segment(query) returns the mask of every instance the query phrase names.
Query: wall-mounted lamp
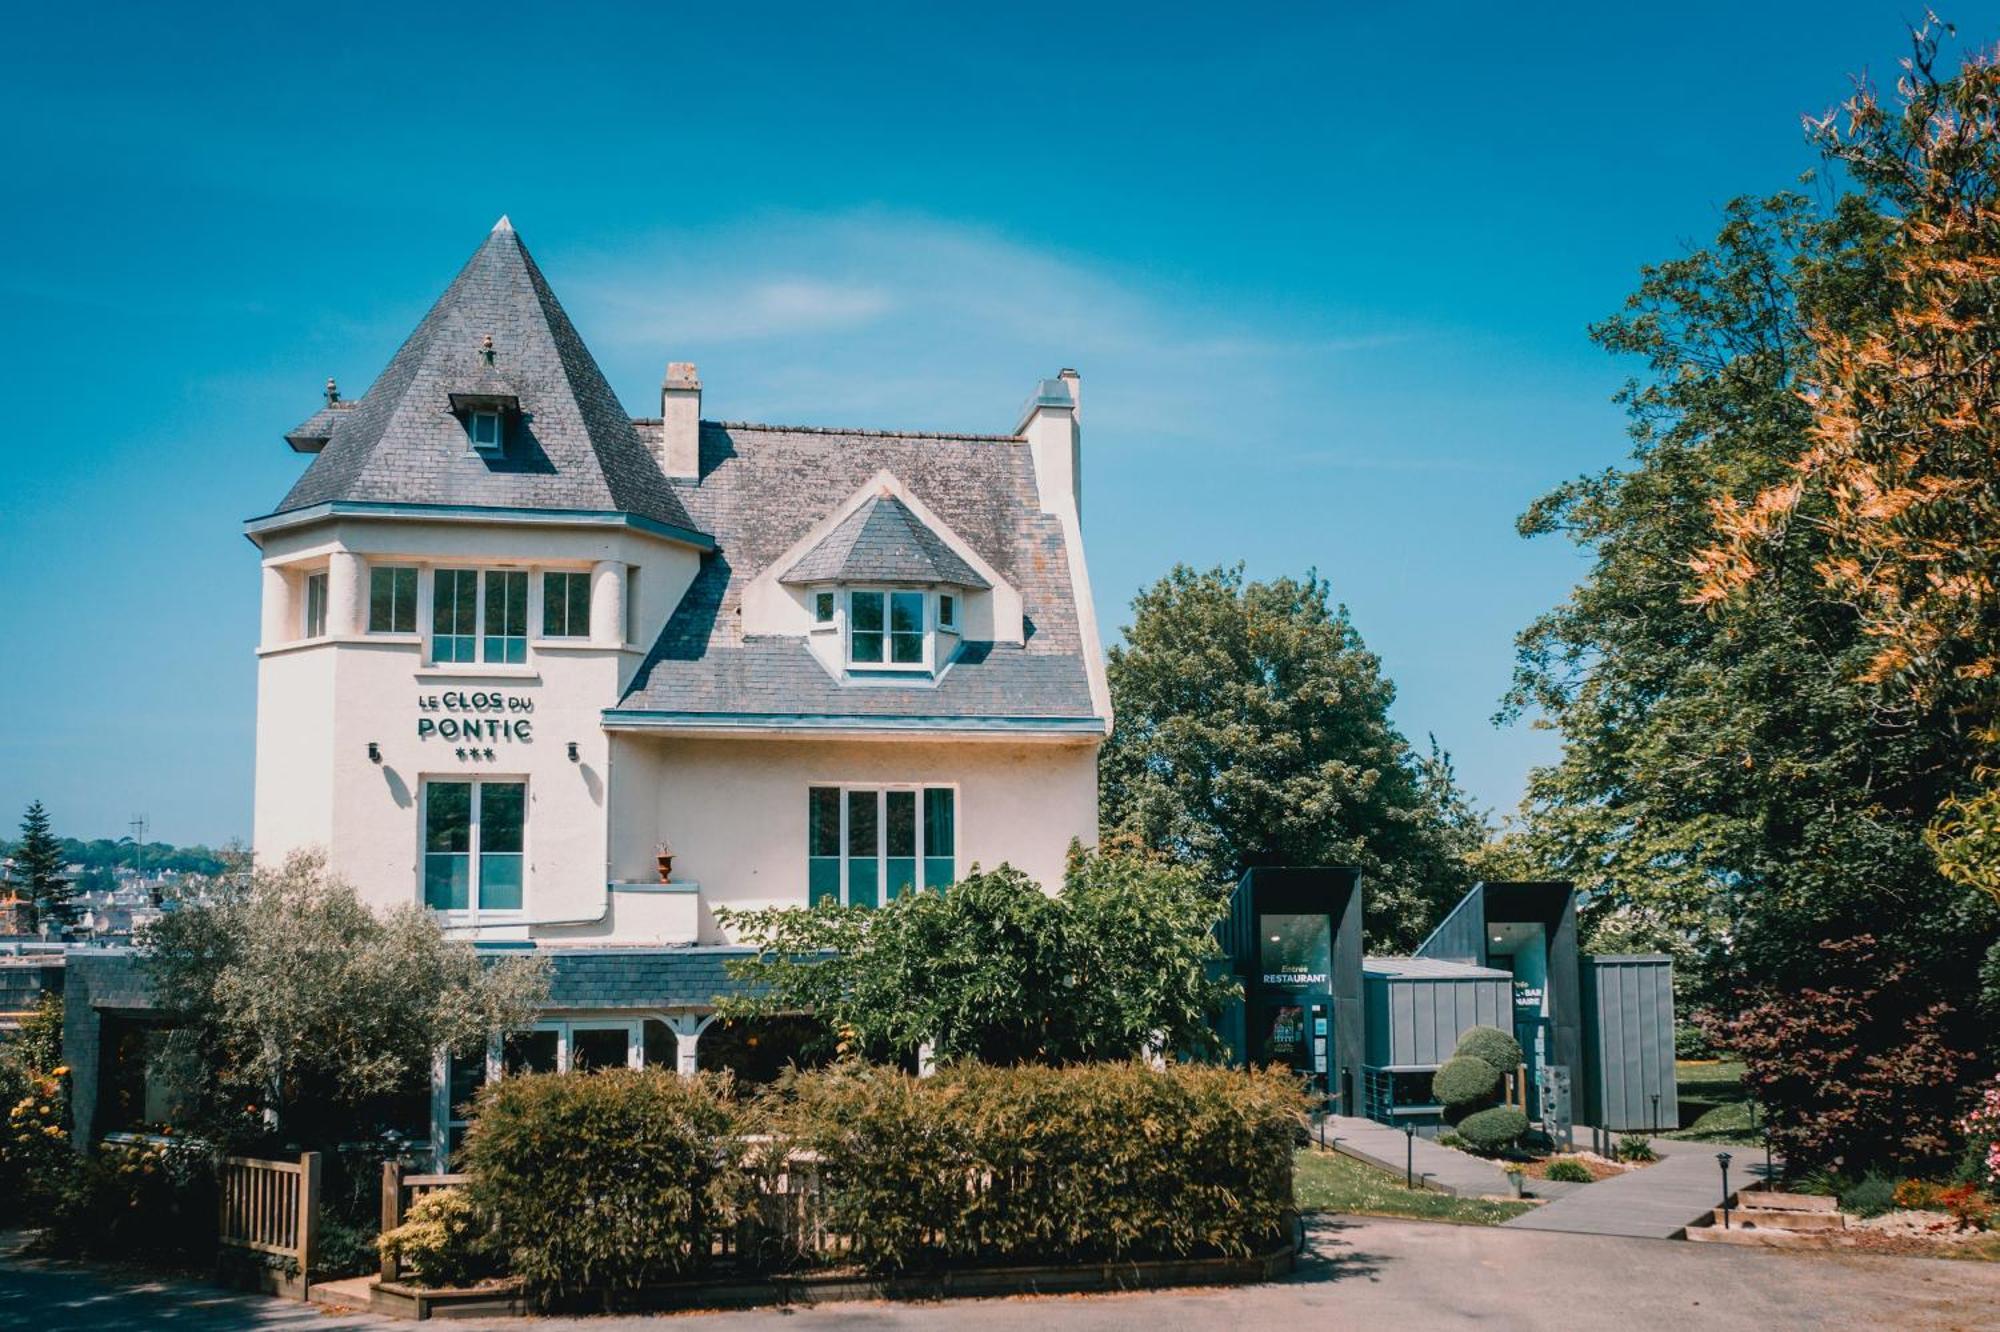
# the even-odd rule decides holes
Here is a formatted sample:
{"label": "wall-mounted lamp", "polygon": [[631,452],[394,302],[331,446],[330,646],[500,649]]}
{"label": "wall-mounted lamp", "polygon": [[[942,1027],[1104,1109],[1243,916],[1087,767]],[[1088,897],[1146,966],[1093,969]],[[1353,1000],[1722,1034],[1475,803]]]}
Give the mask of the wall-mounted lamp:
{"label": "wall-mounted lamp", "polygon": [[567,756],[570,761],[574,762],[579,761],[579,749],[578,742],[572,741],[567,743]]}
{"label": "wall-mounted lamp", "polygon": [[378,742],[371,741],[367,745],[367,757],[373,763],[379,764],[383,761]]}

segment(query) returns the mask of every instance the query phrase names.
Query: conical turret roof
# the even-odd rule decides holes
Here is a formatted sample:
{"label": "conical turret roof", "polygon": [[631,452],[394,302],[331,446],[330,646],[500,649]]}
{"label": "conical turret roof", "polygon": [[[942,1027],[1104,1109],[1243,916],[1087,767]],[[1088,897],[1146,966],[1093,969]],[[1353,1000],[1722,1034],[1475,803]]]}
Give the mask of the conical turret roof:
{"label": "conical turret roof", "polygon": [[[331,421],[326,443],[280,506],[279,512],[340,501],[625,512],[692,533],[693,523],[519,236],[503,216],[360,401]],[[462,417],[454,413],[453,394],[486,398],[509,394],[519,403],[507,422],[506,449],[492,458],[472,451]]]}

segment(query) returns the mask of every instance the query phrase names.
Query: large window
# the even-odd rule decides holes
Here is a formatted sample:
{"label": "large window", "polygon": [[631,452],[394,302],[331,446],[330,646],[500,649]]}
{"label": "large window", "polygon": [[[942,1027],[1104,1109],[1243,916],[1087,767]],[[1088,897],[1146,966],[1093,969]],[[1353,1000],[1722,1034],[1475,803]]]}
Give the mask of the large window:
{"label": "large window", "polygon": [[412,633],[416,632],[417,570],[413,567],[383,567],[370,568],[370,592],[368,629],[370,633]]}
{"label": "large window", "polygon": [[930,663],[930,638],[926,627],[925,593],[916,591],[857,590],[849,592],[848,648],[851,665],[891,669],[925,669]]}
{"label": "large window", "polygon": [[475,913],[517,912],[523,907],[525,799],[525,785],[519,781],[427,781],[424,785],[424,899],[427,906],[437,911]]}
{"label": "large window", "polygon": [[325,637],[327,630],[328,584],[328,574],[323,571],[307,574],[305,581],[305,598],[302,637],[309,638]]}
{"label": "large window", "polygon": [[528,574],[524,571],[500,570],[438,569],[433,576],[432,660],[442,663],[465,663],[477,660],[496,664],[518,664],[526,661]]}
{"label": "large window", "polygon": [[948,787],[814,786],[808,792],[808,901],[873,907],[920,886],[944,889],[956,879],[955,791]]}
{"label": "large window", "polygon": [[590,575],[586,573],[564,572],[551,572],[543,574],[543,637],[587,637],[590,632]]}

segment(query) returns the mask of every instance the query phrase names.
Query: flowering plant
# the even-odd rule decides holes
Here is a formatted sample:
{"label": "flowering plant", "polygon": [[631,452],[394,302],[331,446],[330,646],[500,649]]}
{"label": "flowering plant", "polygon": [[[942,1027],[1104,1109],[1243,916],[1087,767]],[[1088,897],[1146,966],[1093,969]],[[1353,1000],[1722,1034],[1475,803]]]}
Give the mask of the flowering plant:
{"label": "flowering plant", "polygon": [[1979,1105],[1961,1120],[1959,1127],[1968,1142],[1967,1175],[1989,1190],[2000,1192],[2000,1078],[1983,1091]]}

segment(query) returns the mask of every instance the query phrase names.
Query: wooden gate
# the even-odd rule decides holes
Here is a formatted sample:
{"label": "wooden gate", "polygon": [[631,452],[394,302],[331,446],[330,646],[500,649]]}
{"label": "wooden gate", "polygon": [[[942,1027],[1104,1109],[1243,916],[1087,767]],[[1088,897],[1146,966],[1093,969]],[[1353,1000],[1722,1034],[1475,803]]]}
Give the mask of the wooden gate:
{"label": "wooden gate", "polygon": [[318,1208],[321,1180],[321,1154],[307,1151],[295,1162],[223,1156],[218,1169],[218,1241],[224,1253],[269,1255],[290,1260],[296,1268],[295,1284],[291,1273],[271,1268],[272,1283],[283,1293],[304,1297],[318,1246]]}

